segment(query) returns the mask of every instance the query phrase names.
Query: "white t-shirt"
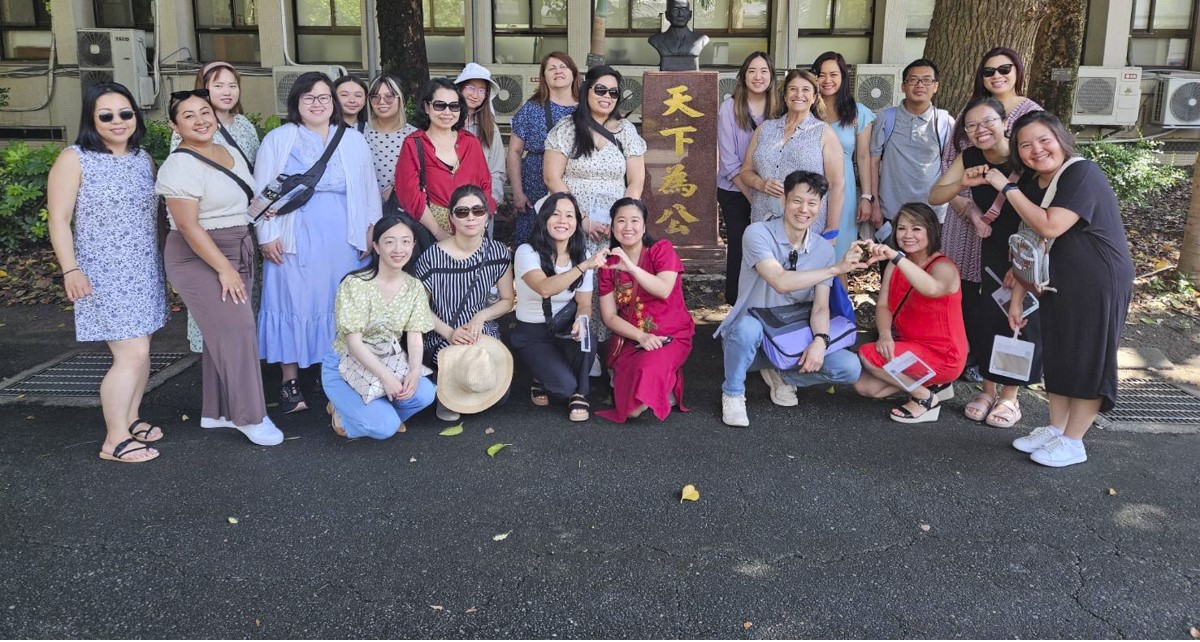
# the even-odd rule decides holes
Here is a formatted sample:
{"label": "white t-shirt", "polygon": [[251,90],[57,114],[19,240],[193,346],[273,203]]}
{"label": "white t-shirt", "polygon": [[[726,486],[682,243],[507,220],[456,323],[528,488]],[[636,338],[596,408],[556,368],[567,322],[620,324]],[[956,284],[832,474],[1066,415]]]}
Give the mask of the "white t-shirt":
{"label": "white t-shirt", "polygon": [[[530,323],[545,323],[545,317],[542,305],[542,297],[525,282],[523,276],[532,270],[541,270],[541,263],[537,252],[528,244],[522,244],[516,251],[514,259],[516,302],[515,310],[518,321]],[[573,298],[576,291],[592,292],[593,288],[593,273],[589,270],[583,276],[582,284],[574,291],[567,289],[551,297],[551,313],[555,314]],[[555,267],[556,274],[560,274],[575,269],[574,265]]]}

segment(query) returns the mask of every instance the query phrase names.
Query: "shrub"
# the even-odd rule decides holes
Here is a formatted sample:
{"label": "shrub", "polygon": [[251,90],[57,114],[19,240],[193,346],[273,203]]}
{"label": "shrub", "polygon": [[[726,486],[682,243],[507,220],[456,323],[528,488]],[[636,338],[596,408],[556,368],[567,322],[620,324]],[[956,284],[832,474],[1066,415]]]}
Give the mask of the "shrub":
{"label": "shrub", "polygon": [[30,147],[21,141],[7,147],[0,156],[0,185],[4,186],[0,198],[0,250],[10,255],[23,246],[44,242],[48,235],[48,228],[46,204],[46,189],[48,173],[62,148],[55,146],[44,146]]}
{"label": "shrub", "polygon": [[142,141],[141,145],[154,159],[156,166],[161,166],[171,150],[170,143],[173,132],[166,121],[146,120],[147,131]]}
{"label": "shrub", "polygon": [[1181,168],[1159,163],[1156,155],[1162,146],[1162,142],[1143,138],[1135,142],[1122,144],[1099,142],[1077,145],[1081,156],[1097,163],[1105,173],[1116,195],[1121,202],[1137,205],[1144,205],[1150,196],[1179,184],[1187,178],[1187,173]]}
{"label": "shrub", "polygon": [[246,116],[255,126],[258,131],[258,136],[260,140],[268,133],[274,129],[280,126],[283,122],[281,117],[277,115],[265,116],[255,113],[247,113]]}

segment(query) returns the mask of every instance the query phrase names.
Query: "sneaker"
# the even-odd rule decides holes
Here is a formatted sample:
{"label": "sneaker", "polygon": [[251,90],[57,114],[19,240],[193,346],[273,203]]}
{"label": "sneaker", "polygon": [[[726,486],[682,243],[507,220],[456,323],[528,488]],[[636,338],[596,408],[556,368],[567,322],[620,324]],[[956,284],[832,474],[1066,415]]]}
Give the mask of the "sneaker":
{"label": "sneaker", "polygon": [[235,426],[241,432],[252,442],[261,446],[274,446],[282,443],[284,436],[269,417],[264,416],[262,423],[245,426]]}
{"label": "sneaker", "polygon": [[1063,467],[1081,463],[1087,460],[1086,450],[1081,440],[1073,440],[1059,436],[1053,438],[1041,448],[1031,453],[1030,457],[1033,461],[1042,465],[1053,467]]}
{"label": "sneaker", "polygon": [[982,383],[983,379],[979,365],[970,365],[965,368],[960,378],[963,381],[975,383]]}
{"label": "sneaker", "polygon": [[439,401],[436,406],[436,415],[439,420],[446,421],[457,421],[461,418],[460,414],[447,408]]}
{"label": "sneaker", "polygon": [[1012,443],[1013,447],[1022,452],[1027,453],[1032,453],[1043,447],[1050,441],[1063,434],[1063,431],[1053,426],[1043,426],[1035,429],[1027,436],[1015,439]]}
{"label": "sneaker", "polygon": [[298,379],[291,379],[283,382],[281,387],[279,408],[281,412],[287,414],[300,411],[307,410],[308,406],[304,397],[299,388]]}
{"label": "sneaker", "polygon": [[201,417],[200,422],[200,427],[205,429],[228,428],[237,428],[236,424],[228,420],[224,417],[213,418]]}
{"label": "sneaker", "polygon": [[730,426],[743,427],[749,426],[749,422],[745,402],[745,396],[739,396],[735,397],[723,394],[722,397],[722,419],[725,424]]}
{"label": "sneaker", "polygon": [[796,387],[786,384],[783,380],[778,370],[771,368],[760,370],[761,376],[770,389],[770,397],[773,403],[779,406],[788,407],[798,406],[798,399],[796,393]]}

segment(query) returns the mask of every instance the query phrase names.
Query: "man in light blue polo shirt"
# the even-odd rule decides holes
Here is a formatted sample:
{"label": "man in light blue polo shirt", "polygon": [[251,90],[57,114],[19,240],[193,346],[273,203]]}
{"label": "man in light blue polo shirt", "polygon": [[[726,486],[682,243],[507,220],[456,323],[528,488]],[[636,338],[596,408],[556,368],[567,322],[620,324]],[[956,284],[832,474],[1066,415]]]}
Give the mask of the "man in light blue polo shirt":
{"label": "man in light blue polo shirt", "polygon": [[[820,174],[796,170],[784,180],[783,216],[749,225],[743,238],[743,253],[737,302],[714,335],[723,338],[725,380],[722,386],[722,419],[729,426],[749,426],[745,400],[745,379],[749,371],[759,370],[770,388],[772,402],[782,406],[797,406],[796,388],[831,383],[853,384],[859,377],[862,365],[856,355],[845,348],[826,353],[830,321],[829,302],[832,281],[835,277],[866,266],[859,245],[852,246],[841,262],[837,262],[833,244],[808,230],[818,214],[829,185]],[[810,301],[813,305],[809,319],[814,339],[801,358],[797,370],[776,371],[761,349],[764,333],[760,321],[749,313],[750,308],[766,308]]]}

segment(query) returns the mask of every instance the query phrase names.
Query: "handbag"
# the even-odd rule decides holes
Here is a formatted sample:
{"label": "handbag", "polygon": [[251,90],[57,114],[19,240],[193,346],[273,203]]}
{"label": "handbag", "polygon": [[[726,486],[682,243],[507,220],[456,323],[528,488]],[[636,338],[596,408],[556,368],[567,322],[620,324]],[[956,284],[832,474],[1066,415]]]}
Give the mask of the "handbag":
{"label": "handbag", "polygon": [[[351,388],[361,396],[363,403],[367,404],[386,395],[381,380],[360,361],[351,354],[347,354],[339,361],[338,372]],[[408,357],[397,338],[393,338],[390,342],[379,344],[364,344],[379,359],[388,370],[402,380],[409,374]],[[422,365],[422,376],[429,376],[433,371]]]}
{"label": "handbag", "polygon": [[280,202],[284,203],[275,208],[275,216],[284,215],[302,207],[311,199],[331,157],[341,140],[346,128],[339,123],[333,137],[316,163],[307,171],[301,174],[286,175],[282,174],[271,180],[258,196],[253,199],[248,213],[255,223]]}
{"label": "handbag", "polygon": [[[766,308],[750,308],[749,313],[762,323],[764,333],[763,350],[769,361],[779,370],[789,370],[797,368],[803,355],[814,339],[810,324],[812,302],[804,302]],[[830,320],[828,333],[831,338],[825,352],[852,347],[856,341],[857,331],[853,307],[848,295],[840,280],[835,278],[829,296]]]}
{"label": "handbag", "polygon": [[181,147],[179,147],[171,154],[176,154],[180,153],[192,156],[198,159],[202,162],[218,170],[231,179],[237,184],[246,195],[248,202],[253,199],[253,189],[244,180],[231,170],[193,150]]}
{"label": "handbag", "polygon": [[551,301],[548,297],[542,299],[542,307],[546,322],[547,330],[551,337],[558,339],[574,339],[572,332],[579,306],[573,296],[557,313],[551,314]]}
{"label": "handbag", "polygon": [[[1056,291],[1050,284],[1050,253],[1054,240],[1040,235],[1030,226],[1023,219],[1017,232],[1009,237],[1010,259],[1012,263],[1014,277],[1029,291],[1039,295],[1046,291]],[[1043,209],[1048,208],[1056,194],[1058,181],[1065,170],[1074,163],[1084,160],[1082,157],[1076,156],[1065,161],[1054,175],[1040,204]]]}

